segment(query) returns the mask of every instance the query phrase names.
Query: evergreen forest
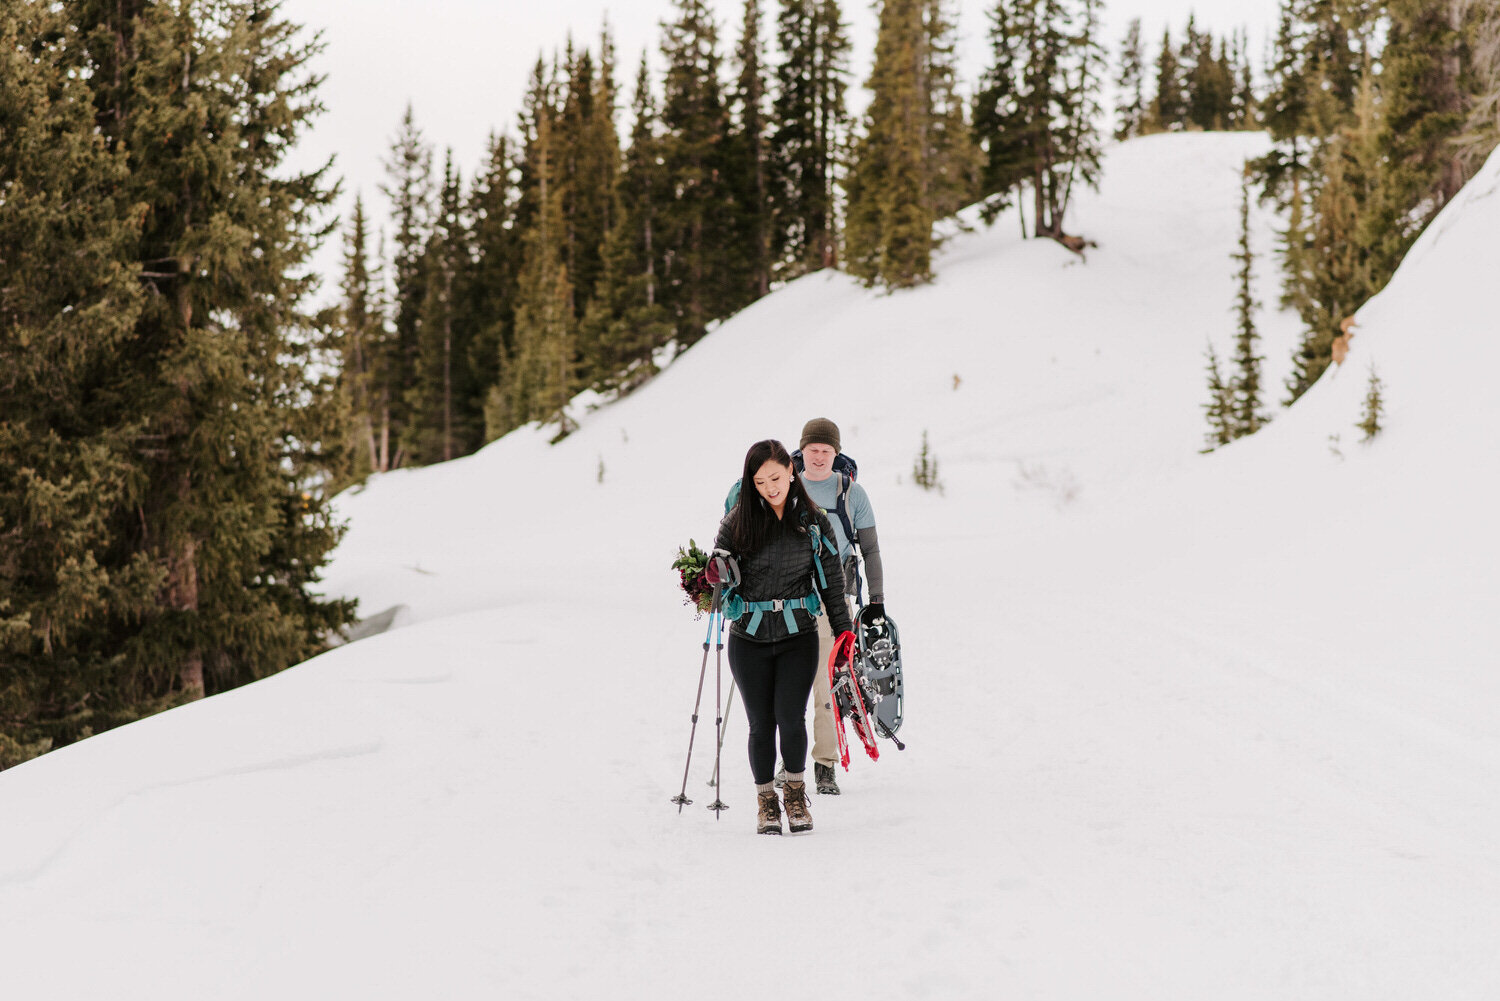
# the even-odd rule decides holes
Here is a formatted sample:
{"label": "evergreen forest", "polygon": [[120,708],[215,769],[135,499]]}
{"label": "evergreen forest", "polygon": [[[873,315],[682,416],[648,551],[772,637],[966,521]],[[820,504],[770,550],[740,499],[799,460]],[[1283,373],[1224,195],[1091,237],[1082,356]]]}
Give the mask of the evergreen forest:
{"label": "evergreen forest", "polygon": [[[1274,265],[1305,330],[1291,382],[1274,402],[1259,379],[1248,239],[1231,266],[1241,278],[1235,354],[1209,358],[1208,448],[1253,432],[1331,365],[1339,325],[1387,281],[1413,241],[1500,141],[1500,6],[1480,0],[1284,0],[1274,43],[1258,66],[1245,31],[1218,38],[1189,21],[1147,38],[1138,19],[1121,39],[1101,38],[1102,0],[995,0],[987,13],[983,72],[964,78],[953,0],[880,0],[872,65],[856,69],[841,0],[745,0],[737,24],[718,24],[705,0],[672,0],[655,53],[617,53],[610,30],[539,53],[513,121],[496,123],[481,163],[464,165],[433,145],[411,109],[394,109],[382,190],[390,214],[371,216],[364,191],[335,219],[336,164],[295,174],[286,156],[320,113],[317,37],[287,19],[276,0],[0,0],[0,768],[155,712],[273,674],[327,648],[357,617],[352,603],[317,594],[318,572],[341,537],[330,498],[374,473],[454,459],[533,421],[559,439],[571,432],[580,400],[604,402],[631,392],[724,320],[787,281],[830,267],[891,292],[932,281],[934,256],[961,209],[978,204],[980,225],[1016,206],[1024,234],[1085,252],[1089,235],[1068,229],[1071,196],[1098,181],[1105,144],[1161,131],[1267,130],[1275,146],[1246,170],[1241,213],[1257,199],[1287,220]],[[312,274],[312,253],[327,240],[342,246],[341,274]],[[314,303],[320,278],[337,302]]]}

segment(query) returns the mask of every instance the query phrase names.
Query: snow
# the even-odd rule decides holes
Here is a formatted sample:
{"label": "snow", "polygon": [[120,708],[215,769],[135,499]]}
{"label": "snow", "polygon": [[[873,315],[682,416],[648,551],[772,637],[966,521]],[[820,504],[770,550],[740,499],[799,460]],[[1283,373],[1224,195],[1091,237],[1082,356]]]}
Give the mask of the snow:
{"label": "snow", "polygon": [[[465,460],[382,476],[338,501],[352,527],[325,581],[371,614],[396,607],[393,627],[257,684],[114,731],[0,774],[0,963],[8,996],[144,998],[638,998],[802,994],[827,998],[1480,999],[1500,993],[1500,814],[1494,795],[1500,769],[1494,446],[1493,234],[1500,225],[1500,157],[1494,158],[1425,234],[1389,287],[1361,311],[1349,359],[1259,435],[1202,456],[1205,344],[1231,345],[1240,164],[1266,147],[1264,136],[1156,136],[1110,149],[1102,192],[1082,197],[1074,226],[1099,242],[1085,263],[1053,244],[1021,240],[1015,216],[951,237],[932,286],[888,296],[828,274],[795,281],[721,326],[633,397],[587,414],[579,431],[553,447],[546,429],[522,429]],[[725,815],[711,814],[713,662],[681,814],[667,801],[680,787],[704,629],[681,603],[668,562],[690,535],[705,542],[748,444],[821,415],[838,420],[879,516],[889,601],[907,649],[906,749],[852,762],[841,797],[813,797],[814,834],[780,839],[755,837],[742,714],[732,711],[723,757]],[[1268,385],[1279,388],[1298,329],[1293,316],[1261,312]],[[1387,431],[1367,444],[1356,429],[1371,365],[1386,384]],[[1258,298],[1276,303],[1273,218],[1255,210]],[[946,491],[922,492],[910,475],[925,430]]]}

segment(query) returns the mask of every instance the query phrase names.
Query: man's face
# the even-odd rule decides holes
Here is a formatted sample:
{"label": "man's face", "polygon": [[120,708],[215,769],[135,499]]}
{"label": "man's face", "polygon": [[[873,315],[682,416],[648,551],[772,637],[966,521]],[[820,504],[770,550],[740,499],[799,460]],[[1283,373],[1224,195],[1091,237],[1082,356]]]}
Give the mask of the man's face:
{"label": "man's face", "polygon": [[804,473],[808,480],[821,481],[826,479],[831,475],[833,462],[838,453],[832,446],[820,443],[810,443],[802,449],[804,464]]}

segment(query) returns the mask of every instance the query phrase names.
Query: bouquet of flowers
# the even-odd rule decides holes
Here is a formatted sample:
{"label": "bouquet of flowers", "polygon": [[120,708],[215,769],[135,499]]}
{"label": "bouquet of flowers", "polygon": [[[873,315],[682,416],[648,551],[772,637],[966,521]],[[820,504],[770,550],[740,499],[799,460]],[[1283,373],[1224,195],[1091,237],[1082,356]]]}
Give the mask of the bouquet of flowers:
{"label": "bouquet of flowers", "polygon": [[678,554],[671,567],[679,573],[680,585],[687,597],[684,603],[695,607],[695,619],[711,609],[713,588],[706,580],[705,571],[710,557],[700,549],[694,540],[690,539],[687,547],[679,547]]}

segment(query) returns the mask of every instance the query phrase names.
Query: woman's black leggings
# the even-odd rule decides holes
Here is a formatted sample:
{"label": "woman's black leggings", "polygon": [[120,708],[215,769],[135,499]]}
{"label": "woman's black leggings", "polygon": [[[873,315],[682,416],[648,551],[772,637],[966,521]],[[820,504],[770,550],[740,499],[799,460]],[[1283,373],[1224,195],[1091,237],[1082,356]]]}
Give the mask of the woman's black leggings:
{"label": "woman's black leggings", "polygon": [[776,759],[776,731],[780,729],[780,752],[787,772],[796,773],[804,771],[808,747],[805,714],[818,665],[818,636],[816,629],[771,642],[756,642],[731,633],[728,645],[728,656],[735,683],[739,687],[749,724],[749,758],[754,782],[764,785],[773,781]]}

